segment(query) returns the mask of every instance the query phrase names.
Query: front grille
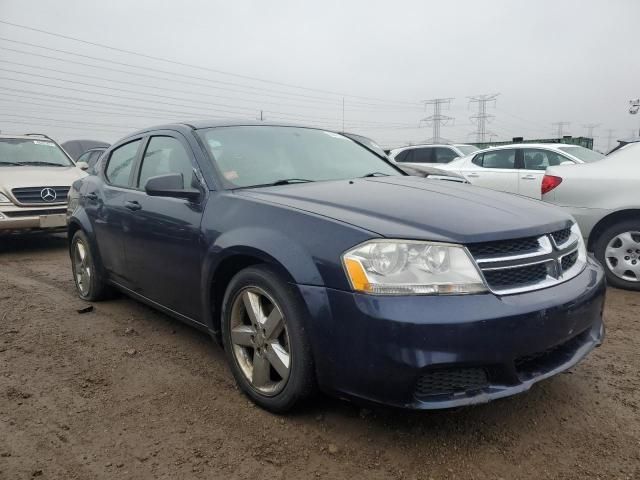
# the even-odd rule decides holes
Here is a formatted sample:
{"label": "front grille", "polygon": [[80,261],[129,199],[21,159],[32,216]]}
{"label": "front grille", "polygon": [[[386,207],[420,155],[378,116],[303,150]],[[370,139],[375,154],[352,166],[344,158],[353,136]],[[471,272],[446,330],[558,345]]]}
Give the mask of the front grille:
{"label": "front grille", "polygon": [[561,267],[563,272],[568,270],[576,264],[578,257],[578,252],[577,250],[563,257],[561,261]]}
{"label": "front grille", "polygon": [[516,239],[471,244],[467,246],[483,274],[489,289],[494,293],[506,295],[548,287],[577,275],[582,270],[573,267],[578,264],[578,240],[569,227],[536,237],[527,237]]}
{"label": "front grille", "polygon": [[42,215],[63,214],[67,212],[66,208],[54,208],[52,209],[28,209],[17,211],[2,212],[4,216],[11,218],[38,216]]}
{"label": "front grille", "polygon": [[488,386],[488,378],[485,370],[481,368],[456,368],[454,369],[448,369],[436,370],[423,374],[418,380],[415,391],[416,397],[424,397],[436,395],[444,395],[479,390]]}
{"label": "front grille", "polygon": [[538,283],[546,279],[548,272],[547,263],[541,263],[519,267],[485,271],[484,275],[490,288],[495,289],[509,288],[517,285],[520,287],[533,284]]}
{"label": "front grille", "polygon": [[[65,203],[67,200],[67,195],[70,189],[70,186],[43,186],[41,187],[34,187],[16,188],[12,190],[13,195],[19,203],[24,205],[29,204]],[[55,193],[55,199],[43,199],[42,192],[46,189],[52,189]]]}
{"label": "front grille", "polygon": [[535,251],[539,248],[538,237],[528,237],[519,239],[487,242],[472,244],[468,245],[469,250],[474,257],[493,256],[508,254],[521,254]]}
{"label": "front grille", "polygon": [[550,371],[567,362],[584,343],[588,339],[589,333],[589,329],[576,336],[564,343],[550,348],[543,351],[526,355],[516,358],[515,363],[515,367],[518,375],[526,377]]}
{"label": "front grille", "polygon": [[569,239],[571,235],[571,230],[572,229],[569,228],[561,230],[552,233],[551,235],[555,241],[556,245],[561,245],[567,242]]}

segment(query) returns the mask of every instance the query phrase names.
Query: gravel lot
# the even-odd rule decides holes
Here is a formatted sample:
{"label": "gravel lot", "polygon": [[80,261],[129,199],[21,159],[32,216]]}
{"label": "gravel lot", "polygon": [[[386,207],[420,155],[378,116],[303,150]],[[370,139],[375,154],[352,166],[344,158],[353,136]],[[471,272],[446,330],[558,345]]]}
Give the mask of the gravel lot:
{"label": "gravel lot", "polygon": [[640,321],[640,294],[610,289],[606,312],[608,334],[605,344],[570,372],[538,385],[527,394],[477,407],[441,412],[410,412],[388,409],[368,409],[322,396],[290,416],[278,417],[252,406],[235,387],[221,350],[207,336],[125,297],[94,305],[94,312],[79,315],[76,310],[86,305],[75,296],[64,238],[46,237],[29,239],[0,239],[0,479],[83,479],[106,478],[165,479],[214,478],[441,479],[522,479],[640,478]]}

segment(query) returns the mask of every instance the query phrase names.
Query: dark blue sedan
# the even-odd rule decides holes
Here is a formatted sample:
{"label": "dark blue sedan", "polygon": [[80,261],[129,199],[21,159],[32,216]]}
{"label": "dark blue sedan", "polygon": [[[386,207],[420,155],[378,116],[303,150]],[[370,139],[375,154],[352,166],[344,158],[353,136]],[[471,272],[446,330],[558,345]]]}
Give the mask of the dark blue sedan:
{"label": "dark blue sedan", "polygon": [[567,214],[540,202],[470,186],[406,176],[364,143],[331,131],[282,125],[201,122],[162,126],[138,132],[112,145],[101,158],[95,174],[77,181],[70,192],[68,218],[73,274],[80,298],[91,301],[102,299],[114,288],[205,331],[221,342],[238,385],[257,405],[282,413],[318,389],[342,397],[418,409],[444,408],[479,403],[525,391],[536,382],[572,367],[603,341],[602,314],[605,290],[602,268],[587,255],[579,228]]}

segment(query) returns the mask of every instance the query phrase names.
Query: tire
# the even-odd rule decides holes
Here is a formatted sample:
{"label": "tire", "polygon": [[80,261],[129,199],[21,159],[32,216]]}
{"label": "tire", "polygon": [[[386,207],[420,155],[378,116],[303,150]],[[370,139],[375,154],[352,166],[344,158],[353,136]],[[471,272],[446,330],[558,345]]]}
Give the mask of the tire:
{"label": "tire", "polygon": [[594,254],[604,268],[609,285],[619,288],[631,290],[640,291],[640,219],[620,222],[609,227],[597,238],[594,244]]}
{"label": "tire", "polygon": [[106,282],[102,272],[97,268],[94,255],[91,250],[89,241],[85,233],[80,230],[73,235],[70,249],[73,277],[77,292],[80,298],[87,301],[97,301],[107,298],[110,292],[110,288]]}
{"label": "tire", "polygon": [[242,270],[232,278],[225,293],[222,309],[222,339],[225,353],[235,379],[242,392],[259,406],[274,413],[285,413],[315,391],[316,385],[312,355],[305,326],[303,322],[305,309],[297,291],[274,269],[264,264]]}

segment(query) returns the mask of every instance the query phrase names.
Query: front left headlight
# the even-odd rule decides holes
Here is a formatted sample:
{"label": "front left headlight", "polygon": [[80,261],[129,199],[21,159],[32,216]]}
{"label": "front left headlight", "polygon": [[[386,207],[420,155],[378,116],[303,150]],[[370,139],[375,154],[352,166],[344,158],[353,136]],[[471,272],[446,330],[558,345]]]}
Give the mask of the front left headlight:
{"label": "front left headlight", "polygon": [[8,197],[2,193],[0,193],[0,204],[8,204],[12,203]]}
{"label": "front left headlight", "polygon": [[578,238],[578,258],[577,262],[582,264],[586,263],[587,259],[587,251],[583,236],[579,227],[577,223],[572,223],[571,230],[572,234]]}
{"label": "front left headlight", "polygon": [[473,260],[463,246],[433,242],[394,240],[371,240],[353,248],[343,254],[342,261],[352,289],[359,292],[382,295],[418,295],[469,294],[486,292],[487,289]]}

